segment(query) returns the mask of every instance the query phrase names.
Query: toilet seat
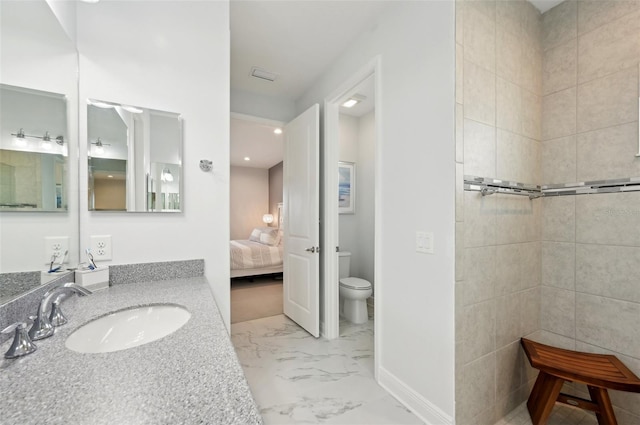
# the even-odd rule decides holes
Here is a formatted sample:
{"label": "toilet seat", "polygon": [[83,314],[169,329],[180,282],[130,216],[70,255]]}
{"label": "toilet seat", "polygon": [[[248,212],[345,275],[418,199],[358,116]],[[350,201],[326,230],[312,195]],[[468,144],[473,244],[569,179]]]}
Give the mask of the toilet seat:
{"label": "toilet seat", "polygon": [[343,278],[339,280],[339,285],[350,289],[357,290],[367,290],[371,289],[371,283],[364,279],[353,277],[346,277],[348,278]]}

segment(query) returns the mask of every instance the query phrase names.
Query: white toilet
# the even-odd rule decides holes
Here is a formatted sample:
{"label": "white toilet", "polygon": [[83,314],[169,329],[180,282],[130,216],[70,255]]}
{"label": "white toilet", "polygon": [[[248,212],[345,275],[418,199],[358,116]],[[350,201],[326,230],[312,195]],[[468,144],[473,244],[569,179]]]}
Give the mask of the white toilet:
{"label": "white toilet", "polygon": [[372,293],[372,286],[370,282],[366,280],[354,277],[350,277],[350,264],[351,252],[339,252],[339,289],[340,315],[349,321],[355,324],[360,324],[368,322],[368,316],[366,300]]}

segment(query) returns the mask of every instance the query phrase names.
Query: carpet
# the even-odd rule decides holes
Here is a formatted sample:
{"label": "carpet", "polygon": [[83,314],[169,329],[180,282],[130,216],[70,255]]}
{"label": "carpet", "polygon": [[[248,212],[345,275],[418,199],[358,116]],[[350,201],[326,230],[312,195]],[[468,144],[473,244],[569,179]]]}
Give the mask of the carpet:
{"label": "carpet", "polygon": [[231,323],[237,323],[276,315],[283,314],[282,279],[277,279],[272,276],[267,277],[241,278],[232,279],[231,284]]}

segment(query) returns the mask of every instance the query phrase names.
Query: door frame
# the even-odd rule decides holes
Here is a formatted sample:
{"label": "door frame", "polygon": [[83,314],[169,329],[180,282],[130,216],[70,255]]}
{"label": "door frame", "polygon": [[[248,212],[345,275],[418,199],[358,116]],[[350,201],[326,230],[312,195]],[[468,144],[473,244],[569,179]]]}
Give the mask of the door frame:
{"label": "door frame", "polygon": [[374,278],[375,286],[374,309],[375,313],[374,326],[374,372],[377,380],[379,365],[381,364],[382,326],[383,321],[382,308],[383,283],[381,278],[382,274],[382,262],[380,256],[382,196],[381,187],[382,176],[381,171],[382,114],[381,101],[382,96],[381,83],[381,58],[379,54],[324,99],[324,143],[322,155],[323,163],[321,168],[323,172],[322,180],[324,189],[321,193],[322,204],[321,211],[321,227],[322,248],[320,260],[322,305],[321,310],[321,335],[328,339],[339,338],[339,302],[338,271],[338,256],[336,250],[338,243],[339,218],[338,213],[338,174],[335,170],[339,160],[339,105],[357,86],[370,77],[374,78],[375,101],[375,131],[374,198]]}

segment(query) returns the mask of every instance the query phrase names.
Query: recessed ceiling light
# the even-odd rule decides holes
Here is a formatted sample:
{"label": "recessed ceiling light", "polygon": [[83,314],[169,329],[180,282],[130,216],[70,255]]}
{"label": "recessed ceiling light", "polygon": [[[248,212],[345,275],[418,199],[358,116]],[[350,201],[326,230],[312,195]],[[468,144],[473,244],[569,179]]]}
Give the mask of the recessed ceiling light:
{"label": "recessed ceiling light", "polygon": [[244,157],[245,162],[246,161],[250,161],[250,157]]}
{"label": "recessed ceiling light", "polygon": [[275,130],[274,128],[274,133],[277,134],[282,134],[282,132],[283,132],[281,128],[276,128]]}
{"label": "recessed ceiling light", "polygon": [[108,178],[113,178],[113,175],[107,175]]}
{"label": "recessed ceiling light", "polygon": [[356,105],[359,101],[351,98],[342,104],[343,107],[350,108]]}

